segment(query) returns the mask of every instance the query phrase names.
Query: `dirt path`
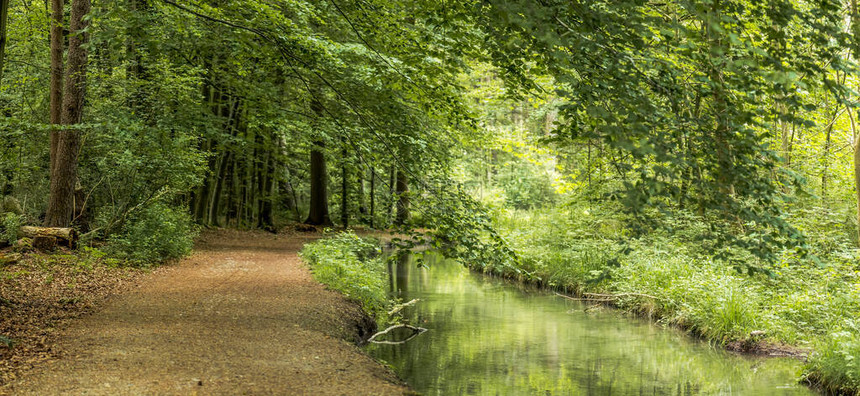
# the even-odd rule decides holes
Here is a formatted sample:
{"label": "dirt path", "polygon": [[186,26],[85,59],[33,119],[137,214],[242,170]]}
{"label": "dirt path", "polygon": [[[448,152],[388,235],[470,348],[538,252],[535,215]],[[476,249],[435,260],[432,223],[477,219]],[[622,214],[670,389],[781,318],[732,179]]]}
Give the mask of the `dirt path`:
{"label": "dirt path", "polygon": [[402,394],[406,391],[386,369],[365,355],[351,342],[361,317],[357,307],[315,282],[296,254],[299,248],[311,239],[307,236],[283,236],[254,232],[219,231],[202,236],[193,256],[176,265],[157,270],[136,289],[114,299],[101,311],[77,322],[67,331],[60,346],[63,357],[11,384],[5,391],[14,394],[345,394]]}

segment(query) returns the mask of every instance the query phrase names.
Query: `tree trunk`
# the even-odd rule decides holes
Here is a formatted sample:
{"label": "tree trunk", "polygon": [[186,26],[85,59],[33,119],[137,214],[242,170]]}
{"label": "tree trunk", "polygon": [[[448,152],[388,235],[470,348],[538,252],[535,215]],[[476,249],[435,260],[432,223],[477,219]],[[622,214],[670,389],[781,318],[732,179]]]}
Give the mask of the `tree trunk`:
{"label": "tree trunk", "polygon": [[387,202],[387,224],[390,225],[394,224],[394,210],[396,199],[396,165],[392,165],[390,169],[389,178],[389,192]]}
{"label": "tree trunk", "polygon": [[789,125],[785,125],[782,132],[781,150],[786,163],[786,167],[790,167],[792,159],[793,141],[794,141],[796,124],[793,122]]}
{"label": "tree trunk", "polygon": [[[211,185],[213,182],[213,178],[218,176],[211,173],[216,164],[216,158],[214,155],[210,155],[207,161],[207,165],[206,169],[211,171],[204,176],[203,181],[196,191],[195,196],[193,211],[194,220],[203,225],[205,225],[206,215],[206,204],[210,201]],[[214,146],[214,143],[212,139],[206,139],[205,146],[200,149],[205,153],[211,153]]]}
{"label": "tree trunk", "polygon": [[265,176],[262,188],[262,193],[261,204],[258,227],[268,231],[275,232],[276,230],[274,223],[273,206],[273,200],[275,196],[275,183],[274,183],[276,167],[275,166],[276,159],[274,154],[269,154],[265,166]]}
{"label": "tree trunk", "polygon": [[857,202],[857,206],[858,240],[858,245],[860,245],[860,136],[855,135],[854,140],[854,153],[853,157],[854,161],[854,172],[855,190],[855,194]]}
{"label": "tree trunk", "polygon": [[370,228],[374,230],[375,212],[375,187],[376,179],[375,170],[372,166],[370,169],[371,178],[370,179],[370,203],[369,224]]}
{"label": "tree trunk", "polygon": [[[74,195],[77,176],[77,164],[80,147],[80,131],[73,128],[51,132],[57,134],[54,166],[52,167],[49,203],[46,215],[46,225],[64,227],[71,223],[74,210]],[[89,34],[85,30],[90,22],[84,18],[90,12],[90,0],[72,0],[70,30],[74,33],[69,37],[68,67],[64,87],[62,121],[63,125],[75,125],[81,123],[85,93],[88,52],[86,46]]]}
{"label": "tree trunk", "polygon": [[[857,202],[858,242],[860,246],[860,133],[858,133],[856,122],[850,106],[847,109],[851,123],[852,133],[853,139],[855,192]],[[850,8],[851,18],[851,30],[854,40],[852,43],[852,54],[855,59],[860,58],[860,31],[860,15],[856,0],[851,0]]]}
{"label": "tree trunk", "polygon": [[[10,0],[0,0],[0,83],[2,83],[3,71],[5,64],[5,51],[7,40],[7,32],[8,10]],[[10,195],[14,187],[12,181],[15,173],[8,169],[4,173],[4,178],[2,186],[0,189],[0,196]],[[9,149],[13,148],[14,144],[12,140],[7,140],[6,145]]]}
{"label": "tree trunk", "polygon": [[826,206],[827,201],[827,197],[828,189],[827,184],[828,180],[829,164],[828,162],[830,154],[831,146],[831,139],[833,128],[835,120],[830,123],[826,129],[826,132],[824,148],[822,156],[822,162],[823,166],[821,180],[821,197]]}
{"label": "tree trunk", "polygon": [[54,129],[62,123],[63,70],[63,56],[64,46],[63,42],[64,0],[51,0],[51,7],[52,11],[51,18],[50,43],[50,67],[49,118],[52,125],[52,130],[50,136],[50,169],[52,175],[54,172],[58,135]]}
{"label": "tree trunk", "polygon": [[408,180],[404,171],[398,169],[396,177],[397,213],[395,221],[396,225],[403,225],[409,220],[409,199]]}
{"label": "tree trunk", "polygon": [[329,214],[327,190],[327,175],[325,157],[323,152],[324,144],[322,141],[316,141],[311,152],[310,186],[310,207],[308,216],[304,223],[311,225],[317,225],[330,226],[332,223]]}
{"label": "tree trunk", "polygon": [[[345,229],[349,227],[348,192],[348,173],[346,160],[348,153],[345,147],[342,151],[341,166],[342,185],[341,186],[342,193],[341,206],[341,222],[344,228]],[[345,145],[347,143],[341,142]]]}
{"label": "tree trunk", "polygon": [[218,209],[219,211],[224,213],[224,225],[228,227],[235,214],[233,202],[235,187],[235,177],[234,177],[236,165],[235,154],[231,156],[231,158],[225,171],[224,178],[225,188],[224,186],[225,195],[223,199],[223,209]]}
{"label": "tree trunk", "polygon": [[357,194],[358,195],[357,199],[359,207],[359,215],[361,223],[366,224],[367,222],[367,210],[365,198],[365,182],[364,173],[362,169],[357,172],[357,185],[358,189]]}
{"label": "tree trunk", "polygon": [[10,0],[0,0],[0,82],[2,82],[3,72],[5,64],[5,51],[7,40],[7,30],[8,12],[9,4]]}
{"label": "tree trunk", "polygon": [[734,173],[731,151],[727,140],[731,135],[729,115],[730,107],[725,90],[722,84],[723,79],[722,72],[717,66],[724,50],[723,36],[720,30],[710,27],[720,24],[722,18],[720,1],[716,0],[711,3],[711,8],[706,20],[709,26],[706,30],[709,47],[708,72],[711,84],[715,85],[712,90],[712,95],[714,103],[714,116],[717,124],[713,134],[714,146],[717,163],[716,178],[719,189],[726,194],[732,195],[734,191],[733,182]]}
{"label": "tree trunk", "polygon": [[220,165],[215,183],[215,187],[213,195],[213,199],[209,209],[208,218],[208,224],[217,227],[221,227],[220,218],[220,210],[224,187],[224,183],[226,178],[228,165],[232,159],[232,151],[227,151],[222,157]]}

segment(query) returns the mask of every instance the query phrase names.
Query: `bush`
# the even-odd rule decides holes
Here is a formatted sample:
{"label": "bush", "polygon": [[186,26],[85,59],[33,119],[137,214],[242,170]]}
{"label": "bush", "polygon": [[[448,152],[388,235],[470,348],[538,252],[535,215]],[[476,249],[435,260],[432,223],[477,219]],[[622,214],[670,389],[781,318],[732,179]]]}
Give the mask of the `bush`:
{"label": "bush", "polygon": [[332,289],[342,293],[351,299],[359,303],[363,309],[380,323],[387,321],[387,309],[390,304],[387,295],[383,258],[378,257],[379,252],[378,243],[371,239],[363,239],[351,232],[341,232],[330,238],[324,239],[305,245],[300,254],[303,259],[308,263],[316,280]]}
{"label": "bush", "polygon": [[197,233],[190,216],[185,210],[174,208],[161,203],[156,203],[140,211],[125,223],[120,233],[109,238],[108,251],[120,259],[126,260],[134,264],[143,266],[183,257],[189,254],[193,246],[193,240]]}
{"label": "bush", "polygon": [[18,232],[21,225],[23,224],[24,220],[23,216],[12,212],[8,212],[4,213],[0,213],[0,240],[9,244],[14,244],[18,239]]}

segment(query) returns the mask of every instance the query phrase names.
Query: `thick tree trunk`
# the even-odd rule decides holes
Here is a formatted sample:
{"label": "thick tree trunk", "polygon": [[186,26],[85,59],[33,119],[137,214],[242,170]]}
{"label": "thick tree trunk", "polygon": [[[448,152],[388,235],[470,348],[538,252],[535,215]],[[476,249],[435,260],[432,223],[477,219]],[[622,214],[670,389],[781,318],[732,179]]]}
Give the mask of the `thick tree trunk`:
{"label": "thick tree trunk", "polygon": [[396,186],[397,206],[396,217],[395,221],[396,225],[403,225],[409,220],[409,199],[408,180],[404,171],[398,169],[396,177]]}
{"label": "thick tree trunk", "polygon": [[[64,227],[71,223],[74,210],[74,195],[77,176],[77,165],[80,146],[80,131],[72,128],[61,131],[52,131],[52,134],[57,134],[55,155],[51,175],[50,193],[48,209],[46,215],[46,225]],[[70,30],[74,33],[69,37],[68,67],[64,89],[62,119],[63,125],[74,125],[81,123],[85,93],[88,52],[86,45],[88,41],[88,34],[85,30],[89,22],[84,18],[90,12],[90,0],[72,0]]]}
{"label": "thick tree trunk", "polygon": [[714,116],[717,124],[713,134],[714,148],[717,162],[716,179],[719,188],[722,192],[730,195],[734,194],[733,179],[734,175],[731,149],[727,140],[731,135],[729,115],[730,107],[725,90],[722,84],[723,79],[722,72],[717,66],[724,50],[723,35],[721,31],[711,27],[720,24],[721,18],[721,4],[719,0],[711,2],[711,9],[706,21],[709,25],[706,31],[709,44],[709,53],[708,72],[711,82],[714,86],[712,93],[714,104]]}
{"label": "thick tree trunk", "polygon": [[324,146],[324,142],[316,141],[310,157],[310,205],[309,214],[305,222],[305,224],[330,226],[332,223],[329,214],[327,190],[327,175],[325,157],[323,152]]}

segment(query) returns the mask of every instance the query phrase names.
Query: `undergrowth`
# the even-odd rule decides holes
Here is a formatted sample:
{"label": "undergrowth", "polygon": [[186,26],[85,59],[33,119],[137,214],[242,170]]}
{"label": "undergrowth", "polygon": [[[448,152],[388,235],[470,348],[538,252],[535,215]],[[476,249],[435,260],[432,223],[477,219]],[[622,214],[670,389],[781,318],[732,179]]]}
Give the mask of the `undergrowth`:
{"label": "undergrowth", "polygon": [[672,233],[655,232],[643,237],[632,238],[611,210],[598,204],[574,203],[564,207],[537,212],[499,210],[495,216],[498,228],[521,258],[516,269],[476,266],[481,270],[532,281],[573,294],[595,293],[614,294],[617,307],[649,316],[663,323],[683,327],[715,343],[754,349],[758,347],[812,350],[803,378],[829,390],[852,394],[860,391],[860,333],[855,317],[860,310],[860,269],[857,265],[857,249],[846,243],[812,239],[813,252],[820,255],[815,259],[801,259],[791,252],[784,253],[779,262],[767,267],[771,274],[761,273],[750,275],[710,259],[690,230],[680,224]]}
{"label": "undergrowth", "polygon": [[308,263],[316,280],[330,288],[339,292],[360,304],[363,309],[380,324],[385,324],[388,319],[388,308],[390,304],[387,293],[385,278],[384,260],[380,255],[378,241],[368,238],[362,238],[351,232],[341,232],[329,238],[322,239],[305,245],[300,253],[301,257]]}
{"label": "undergrowth", "polygon": [[108,240],[106,251],[114,257],[140,267],[148,267],[164,262],[181,258],[190,254],[198,231],[187,211],[158,203],[145,208],[131,217],[124,225],[120,232],[111,236]]}

